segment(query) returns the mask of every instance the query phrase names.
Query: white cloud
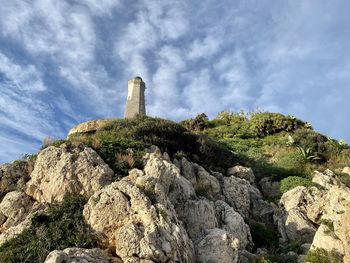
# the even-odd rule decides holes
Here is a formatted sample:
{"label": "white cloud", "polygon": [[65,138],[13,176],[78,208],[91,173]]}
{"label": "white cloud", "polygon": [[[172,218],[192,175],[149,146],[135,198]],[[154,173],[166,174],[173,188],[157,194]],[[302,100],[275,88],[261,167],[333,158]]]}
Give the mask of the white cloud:
{"label": "white cloud", "polygon": [[39,92],[44,91],[47,89],[42,79],[41,72],[38,71],[34,65],[21,65],[16,63],[9,58],[7,56],[0,52],[0,74],[3,74],[6,78],[14,83],[19,89],[24,90],[29,90],[33,92]]}

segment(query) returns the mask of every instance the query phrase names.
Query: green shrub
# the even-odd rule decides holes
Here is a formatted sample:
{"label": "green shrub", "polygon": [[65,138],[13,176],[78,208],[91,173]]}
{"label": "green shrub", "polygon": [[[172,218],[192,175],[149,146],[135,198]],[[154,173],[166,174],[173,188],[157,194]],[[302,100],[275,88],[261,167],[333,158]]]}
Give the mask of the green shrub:
{"label": "green shrub", "polygon": [[339,173],[341,174],[337,174],[338,179],[348,187],[350,188],[350,175],[345,173]]}
{"label": "green shrub", "polygon": [[39,215],[35,216],[32,220],[32,226],[16,237],[6,242],[0,246],[0,258],[2,263],[19,262],[27,263],[44,262],[49,252],[56,249],[61,250],[70,247],[92,248],[96,246],[89,228],[84,222],[82,211],[85,203],[85,199],[81,197],[67,196],[61,204],[53,205],[49,210],[47,214]]}
{"label": "green shrub", "polygon": [[306,178],[295,176],[291,176],[281,180],[281,184],[280,189],[281,193],[285,193],[290,190],[298,186],[302,186],[309,187],[314,185],[311,180]]}
{"label": "green shrub", "polygon": [[137,118],[129,119],[122,119],[114,121],[110,124],[99,130],[94,134],[76,136],[71,138],[72,141],[78,141],[89,145],[94,148],[109,165],[113,166],[116,172],[126,171],[123,167],[119,167],[115,160],[115,154],[121,150],[125,150],[125,147],[120,147],[120,141],[128,141],[127,146],[132,149],[135,149],[130,143],[138,144],[136,152],[140,151],[142,144],[143,146],[156,145],[163,151],[168,152],[171,157],[177,156],[179,151],[191,160],[200,164],[208,169],[220,170],[220,167],[224,171],[234,163],[234,154],[223,145],[211,139],[204,134],[196,134],[191,132],[179,124],[171,121],[158,118],[153,118],[145,116],[138,116]]}
{"label": "green shrub", "polygon": [[334,232],[334,224],[332,220],[328,219],[322,219],[321,218],[320,223],[327,226],[330,230]]}
{"label": "green shrub", "polygon": [[288,172],[288,176],[295,176],[299,175],[304,174],[304,168],[306,161],[302,155],[300,154],[298,150],[293,150],[295,151],[284,152],[283,154],[283,152],[276,156],[275,165],[284,169]]}
{"label": "green shrub", "polygon": [[209,120],[206,114],[204,113],[198,115],[193,119],[189,119],[185,120],[180,123],[182,125],[186,128],[193,131],[202,131],[210,125]]}
{"label": "green shrub", "polygon": [[304,262],[317,263],[339,263],[343,262],[343,258],[340,254],[335,251],[330,251],[330,252],[323,249],[316,248],[316,249],[309,250],[304,261]]}
{"label": "green shrub", "polygon": [[265,113],[259,113],[253,114],[249,122],[254,131],[256,132],[257,136],[262,137],[284,131],[287,132],[292,132],[299,128],[308,126],[305,123],[291,116],[285,116],[281,114],[264,112]]}

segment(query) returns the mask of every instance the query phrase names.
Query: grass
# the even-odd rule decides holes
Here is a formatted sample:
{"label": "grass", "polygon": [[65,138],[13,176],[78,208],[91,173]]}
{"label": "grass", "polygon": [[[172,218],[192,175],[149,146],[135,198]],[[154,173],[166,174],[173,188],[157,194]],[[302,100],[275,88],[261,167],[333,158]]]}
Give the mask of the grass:
{"label": "grass", "polygon": [[86,200],[79,196],[67,196],[62,203],[54,205],[50,208],[47,214],[39,215],[35,216],[32,220],[32,226],[16,237],[4,243],[0,248],[0,258],[2,263],[12,263],[16,262],[31,263],[42,263],[50,252],[57,249],[60,250],[70,247],[93,248],[96,244],[89,228],[84,222],[82,212]]}

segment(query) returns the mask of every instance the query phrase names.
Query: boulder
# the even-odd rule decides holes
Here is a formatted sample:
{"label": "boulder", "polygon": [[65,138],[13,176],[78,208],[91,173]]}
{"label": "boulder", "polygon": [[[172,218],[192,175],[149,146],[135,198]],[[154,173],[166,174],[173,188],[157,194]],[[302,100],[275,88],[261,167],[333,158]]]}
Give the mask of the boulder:
{"label": "boulder", "polygon": [[196,183],[194,186],[195,190],[198,195],[202,195],[211,200],[221,199],[221,189],[220,184],[217,178],[208,173],[204,168],[196,164],[194,164],[194,165],[196,172]]}
{"label": "boulder", "polygon": [[211,229],[207,231],[205,235],[199,240],[195,244],[196,255],[198,263],[209,263],[213,262],[228,263],[236,263],[238,260],[238,246],[239,248],[238,240],[234,239],[231,235],[224,230],[215,228],[216,229]]}
{"label": "boulder", "polygon": [[21,189],[23,188],[25,184],[30,178],[30,173],[32,170],[32,163],[28,161],[16,161],[11,164],[6,164],[0,165],[0,202],[4,196],[9,192]]}
{"label": "boulder", "polygon": [[67,137],[68,139],[73,136],[71,135],[82,133],[93,133],[102,128],[110,124],[112,124],[115,119],[98,119],[100,120],[95,120],[82,123],[72,128],[69,132]]}
{"label": "boulder", "polygon": [[44,263],[123,263],[120,259],[112,257],[106,252],[98,248],[94,249],[74,248],[68,248],[63,250],[55,250],[49,253]]}
{"label": "boulder", "polygon": [[235,211],[239,212],[243,217],[244,218],[248,218],[249,214],[250,206],[250,190],[251,184],[250,186],[249,182],[244,179],[239,178],[232,176],[230,177],[224,177],[223,181],[223,193],[225,197],[226,202],[231,206],[233,207]]}
{"label": "boulder", "polygon": [[210,202],[204,198],[199,200],[188,200],[181,210],[178,211],[179,219],[183,221],[188,234],[192,240],[196,240],[201,237],[206,230],[216,228],[218,224],[215,213],[215,210],[213,202]]}
{"label": "boulder", "polygon": [[242,216],[226,203],[223,201],[219,200],[215,202],[215,208],[217,219],[218,224],[220,228],[225,230],[235,238],[239,240],[239,248],[242,249],[253,246],[252,238],[249,227],[245,222]]}
{"label": "boulder", "polygon": [[[144,192],[132,183],[127,177],[119,181],[107,186],[93,195],[85,206],[83,213],[86,221],[96,233],[101,246],[109,247],[110,249],[114,248],[116,255],[121,258],[124,262],[131,262],[139,260],[151,260],[159,262],[194,262],[194,256],[193,245],[181,223],[177,218],[174,210],[161,203],[152,203],[148,195],[154,195],[156,191],[150,192]],[[167,187],[162,187],[157,190],[161,191]],[[168,185],[166,181],[164,185]]]}
{"label": "boulder", "polygon": [[23,232],[23,231],[31,226],[31,220],[34,215],[44,210],[47,207],[43,204],[40,204],[35,202],[28,196],[25,193],[17,191],[13,191],[6,194],[6,195],[0,204],[0,244],[1,244],[10,239]]}
{"label": "boulder", "polygon": [[94,150],[88,147],[75,147],[64,144],[59,147],[50,146],[40,152],[37,158],[34,169],[31,175],[31,178],[26,185],[25,192],[36,200],[43,203],[45,202],[49,203],[62,201],[67,194],[80,194],[89,197],[95,192],[112,181],[113,172],[98,155]]}
{"label": "boulder", "polygon": [[344,251],[343,243],[327,225],[321,224],[319,228],[317,230],[312,243],[311,249],[320,248],[320,249],[324,249],[327,251],[334,251],[341,255],[345,255],[345,249]]}
{"label": "boulder", "polygon": [[242,179],[246,179],[248,181],[252,184],[255,182],[255,177],[253,172],[251,168],[245,167],[238,165],[227,169],[227,176],[234,176]]}
{"label": "boulder", "polygon": [[276,181],[274,181],[272,177],[264,177],[259,181],[259,185],[264,196],[270,198],[275,198],[280,196],[280,182]]}

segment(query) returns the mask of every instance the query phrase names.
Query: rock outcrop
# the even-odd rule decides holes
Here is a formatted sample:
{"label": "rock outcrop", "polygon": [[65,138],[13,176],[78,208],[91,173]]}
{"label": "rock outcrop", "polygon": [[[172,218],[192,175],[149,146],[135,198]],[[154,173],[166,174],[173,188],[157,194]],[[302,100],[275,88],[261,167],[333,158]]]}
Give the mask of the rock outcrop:
{"label": "rock outcrop", "polygon": [[46,205],[35,202],[28,196],[24,193],[19,191],[14,191],[6,194],[6,195],[0,204],[0,244],[1,244],[10,239],[21,233],[26,229],[30,227],[33,216],[38,213],[42,211],[46,208]]}
{"label": "rock outcrop", "polygon": [[67,137],[69,138],[73,135],[76,134],[86,133],[85,134],[93,133],[102,128],[112,123],[116,119],[100,119],[98,120],[88,121],[80,124],[72,128],[69,132]]}
{"label": "rock outcrop", "polygon": [[62,251],[58,250],[52,251],[47,257],[44,263],[68,263],[72,262],[77,263],[123,263],[120,259],[113,257],[104,251],[100,249],[94,249],[72,248],[67,248]]}
{"label": "rock outcrop", "polygon": [[25,192],[34,199],[40,202],[45,203],[59,202],[63,200],[64,196],[68,194],[80,194],[89,197],[95,192],[112,181],[113,172],[97,154],[94,150],[88,147],[77,147],[64,144],[59,147],[50,146],[45,149],[38,155],[33,172],[31,174],[31,179],[27,182]]}
{"label": "rock outcrop", "polygon": [[344,257],[344,262],[350,262],[350,235],[349,229],[350,193],[350,189],[340,182],[329,169],[324,172],[315,172],[313,178],[313,182],[317,185],[309,188],[301,187],[297,187],[289,191],[283,195],[280,201],[280,209],[275,215],[275,219],[278,224],[279,231],[284,241],[293,241],[297,240],[307,243],[312,243],[311,249],[316,248],[321,248],[329,251],[333,250]]}
{"label": "rock outcrop", "polygon": [[30,178],[30,174],[33,168],[33,163],[29,161],[15,161],[14,163],[10,164],[8,164],[0,165],[0,200],[9,192],[21,189],[23,189],[23,188],[25,184]]}

